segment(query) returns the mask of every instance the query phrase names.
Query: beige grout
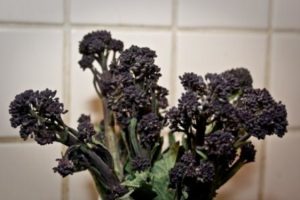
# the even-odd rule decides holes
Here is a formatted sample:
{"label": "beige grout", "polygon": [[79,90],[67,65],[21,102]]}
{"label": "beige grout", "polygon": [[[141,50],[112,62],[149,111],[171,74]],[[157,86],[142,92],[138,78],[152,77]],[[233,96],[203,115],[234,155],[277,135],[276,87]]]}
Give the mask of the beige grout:
{"label": "beige grout", "polygon": [[272,42],[272,35],[273,31],[272,24],[272,1],[274,0],[269,0],[269,8],[268,25],[268,29],[266,33],[267,33],[267,39],[266,58],[265,69],[264,86],[268,89],[270,89],[270,83],[271,65],[271,60]]}
{"label": "beige grout", "polygon": [[72,23],[72,27],[76,28],[77,29],[88,29],[97,27],[102,28],[106,28],[121,29],[125,29],[136,30],[134,29],[143,30],[171,30],[172,28],[172,26],[166,25],[151,25],[133,24],[103,24],[91,23],[87,24],[83,23]]}
{"label": "beige grout", "polygon": [[35,141],[29,138],[28,140],[24,140],[18,136],[1,136],[0,139],[0,144],[7,143],[35,143]]}
{"label": "beige grout", "polygon": [[178,28],[179,31],[194,32],[201,32],[205,31],[210,32],[245,32],[254,33],[252,32],[259,33],[265,33],[269,30],[266,28],[260,28],[242,27],[231,27],[213,26],[206,26],[196,27],[182,26]]}
{"label": "beige grout", "polygon": [[[270,89],[270,84],[271,64],[271,60],[272,42],[272,38],[273,30],[272,25],[273,19],[272,21],[273,13],[273,0],[269,0],[269,5],[268,22],[267,39],[266,58],[265,69],[264,86],[268,89]],[[267,139],[262,142],[261,148],[261,152],[259,174],[258,194],[258,200],[263,200],[264,198],[265,182],[266,162],[266,153]]]}
{"label": "beige grout", "polygon": [[277,33],[291,33],[300,34],[300,29],[286,28],[272,28],[273,30],[273,34],[274,32]]}
{"label": "beige grout", "polygon": [[172,34],[171,45],[171,63],[172,75],[170,78],[170,105],[174,105],[176,101],[176,93],[177,91],[176,84],[175,84],[177,80],[177,56],[177,36],[178,30],[177,23],[178,5],[178,0],[173,0],[172,3],[172,26],[171,30]]}
{"label": "beige grout", "polygon": [[[66,108],[70,108],[71,102],[71,96],[70,92],[71,84],[71,71],[70,67],[71,53],[71,38],[70,11],[70,0],[64,0],[64,20],[63,29],[64,33],[63,40],[63,75],[62,79],[63,83],[63,97],[64,103]],[[61,196],[61,200],[69,200],[69,177],[66,177],[62,179],[61,191],[62,195]],[[65,115],[64,119],[66,123],[70,123],[70,114],[66,115]],[[66,147],[62,146],[63,153],[66,149]]]}
{"label": "beige grout", "polygon": [[[108,29],[112,28],[118,30],[146,30],[169,31],[173,31],[173,23],[171,26],[165,25],[145,25],[133,24],[135,25],[127,24],[99,24],[95,23],[95,24],[91,23],[85,24],[87,23],[74,23],[68,22],[72,30],[73,29],[84,29],[88,30],[98,28],[102,29],[104,28]],[[193,27],[187,26],[181,26],[179,27],[176,23],[177,31],[190,32],[225,32],[258,33],[268,33],[268,28],[234,27],[210,26]],[[57,28],[61,29],[65,27],[65,23],[40,22],[26,22],[0,21],[0,28],[31,28],[48,29]],[[272,31],[274,33],[289,33],[300,34],[300,29],[294,28],[273,28]]]}
{"label": "beige grout", "polygon": [[3,27],[10,27],[15,28],[13,27],[22,28],[26,28],[30,27],[39,28],[61,28],[63,25],[63,23],[45,22],[29,22],[23,21],[25,22],[15,21],[1,21],[0,19],[0,26]]}
{"label": "beige grout", "polygon": [[300,126],[293,126],[289,127],[288,125],[288,132],[291,131],[300,131]]}

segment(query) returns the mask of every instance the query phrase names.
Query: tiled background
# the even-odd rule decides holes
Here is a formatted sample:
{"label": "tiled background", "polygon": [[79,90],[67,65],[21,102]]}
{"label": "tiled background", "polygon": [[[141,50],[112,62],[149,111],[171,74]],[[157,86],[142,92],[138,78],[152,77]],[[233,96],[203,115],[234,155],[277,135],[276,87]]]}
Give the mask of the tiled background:
{"label": "tiled background", "polygon": [[132,44],[151,47],[156,50],[158,55],[157,62],[162,69],[163,75],[162,84],[170,88],[171,105],[175,103],[182,90],[176,78],[185,71],[192,71],[201,74],[208,72],[219,72],[234,67],[247,67],[254,74],[255,86],[268,88],[277,100],[282,100],[287,106],[290,125],[288,134],[284,139],[268,138],[265,142],[255,141],[259,152],[256,163],[250,164],[241,170],[238,175],[220,190],[218,200],[268,200],[299,199],[300,175],[299,169],[300,163],[298,156],[300,152],[300,88],[300,4],[300,0],[125,0],[0,0],[0,89],[1,93],[0,104],[0,189],[1,199],[8,200],[28,199],[35,200],[93,200],[97,198],[90,176],[86,173],[77,174],[63,180],[56,174],[52,174],[52,168],[62,149],[60,145],[41,147],[31,142],[22,142],[18,139],[17,131],[9,127],[8,106],[15,94],[29,88],[38,89],[49,88],[56,89],[70,111],[65,120],[73,124],[81,112],[91,113],[95,121],[98,117],[94,91],[92,87],[90,74],[81,70],[77,64],[78,58],[78,42],[84,34],[92,30],[101,29],[110,30],[115,38],[122,39],[127,47]]}

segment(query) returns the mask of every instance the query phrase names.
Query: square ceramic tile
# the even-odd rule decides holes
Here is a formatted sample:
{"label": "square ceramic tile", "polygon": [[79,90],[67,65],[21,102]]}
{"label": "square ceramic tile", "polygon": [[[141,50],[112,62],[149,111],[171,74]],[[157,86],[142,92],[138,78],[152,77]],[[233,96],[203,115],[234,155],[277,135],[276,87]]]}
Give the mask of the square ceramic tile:
{"label": "square ceramic tile", "polygon": [[11,21],[16,22],[14,21],[23,22],[46,22],[63,23],[63,0],[0,0],[0,21]]}
{"label": "square ceramic tile", "polygon": [[75,23],[89,23],[112,24],[125,24],[148,25],[171,25],[171,20],[172,0],[166,0],[162,1],[158,0],[113,0],[108,1],[102,0],[89,0],[85,1],[79,0],[71,0],[71,21]]}
{"label": "square ceramic tile", "polygon": [[[177,76],[181,76],[185,72],[193,72],[203,76],[207,73],[219,73],[232,68],[243,67],[248,68],[251,73],[254,80],[254,87],[264,87],[264,79],[266,47],[266,37],[264,34],[248,33],[235,33],[197,32],[180,32],[177,39],[178,43],[177,62]],[[176,96],[179,97],[183,89],[180,83],[179,79],[177,79],[177,89]]]}
{"label": "square ceramic tile", "polygon": [[299,189],[300,181],[300,173],[299,169],[300,165],[299,157],[300,147],[300,132],[298,131],[293,132],[291,131],[283,138],[273,137],[267,140],[266,162],[265,177],[265,183],[264,200],[300,199]]}
{"label": "square ceramic tile", "polygon": [[300,1],[298,0],[274,0],[273,7],[273,26],[276,28],[289,28],[293,29],[295,28],[299,29],[300,27],[300,11],[299,13],[300,7]]}
{"label": "square ceramic tile", "polygon": [[179,0],[178,11],[179,14],[178,19],[179,26],[187,27],[196,27],[200,26],[205,27],[241,27],[262,28],[266,28],[268,19],[268,0],[228,0],[224,1],[214,0]]}
{"label": "square ceramic tile", "polygon": [[94,184],[93,179],[89,172],[87,171],[82,172],[76,173],[70,176],[69,181],[69,199],[72,200],[98,200],[98,194],[96,190],[96,188]]}
{"label": "square ceramic tile", "polygon": [[[71,95],[71,120],[73,124],[77,126],[75,123],[77,119],[81,113],[91,114],[93,121],[97,122],[101,119],[101,115],[98,113],[101,112],[101,107],[96,94],[93,87],[92,80],[92,75],[89,70],[83,71],[77,63],[80,58],[78,51],[78,45],[84,34],[85,34],[89,31],[80,31],[74,30],[72,33],[72,56]],[[170,64],[171,58],[171,33],[164,31],[129,31],[111,30],[112,37],[124,41],[125,48],[129,48],[133,44],[143,47],[149,47],[157,52],[157,57],[156,61],[157,65],[161,67],[162,76],[160,80],[160,84],[167,88],[170,88],[170,80],[171,68]]]}
{"label": "square ceramic tile", "polygon": [[58,164],[55,159],[60,157],[60,153],[61,145],[51,145],[41,146],[37,144],[21,143],[14,143],[12,144],[0,144],[0,156],[2,160],[0,170],[0,189],[1,199],[10,200],[18,200],[22,199],[35,200],[57,200],[61,199],[61,184],[62,180],[60,175],[53,172],[53,168]]}
{"label": "square ceramic tile", "polygon": [[276,100],[281,100],[287,106],[289,125],[292,126],[300,126],[300,106],[299,108],[300,94],[299,86],[300,82],[299,80],[300,68],[300,59],[299,55],[300,49],[300,36],[297,34],[275,34],[272,41],[271,70],[270,84],[271,88],[271,92],[275,97]]}
{"label": "square ceramic tile", "polygon": [[243,166],[234,176],[217,191],[218,195],[217,194],[216,200],[253,200],[258,199],[260,185],[259,184],[260,170],[262,151],[261,153],[262,147],[262,141],[253,138],[252,140],[256,150],[257,151],[255,159],[255,162],[249,163]]}
{"label": "square ceramic tile", "polygon": [[0,127],[1,135],[9,136],[18,132],[10,127],[8,110],[10,102],[14,99],[15,95],[20,93],[28,89],[40,90],[48,88],[58,91],[58,96],[61,97],[62,87],[62,32],[57,30],[47,29],[48,30],[32,29],[28,29],[24,30],[20,29],[0,29],[0,67],[1,71],[0,76],[0,88],[1,92],[0,105]]}

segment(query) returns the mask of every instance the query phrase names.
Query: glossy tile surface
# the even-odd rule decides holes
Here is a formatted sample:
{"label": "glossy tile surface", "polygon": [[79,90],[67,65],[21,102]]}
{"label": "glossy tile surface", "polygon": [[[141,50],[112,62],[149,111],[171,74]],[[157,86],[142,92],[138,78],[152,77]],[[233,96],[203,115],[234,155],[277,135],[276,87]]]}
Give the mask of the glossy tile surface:
{"label": "glossy tile surface", "polygon": [[69,183],[70,181],[69,189],[70,200],[96,200],[98,199],[98,195],[92,178],[88,171],[84,171],[86,172],[80,172],[70,176]]}
{"label": "glossy tile surface", "polygon": [[84,23],[107,24],[117,24],[146,25],[171,25],[171,16],[172,0],[162,0],[164,1],[156,0],[112,0],[108,1],[104,0],[88,0],[84,3],[80,0],[71,0],[71,21],[75,23]]}
{"label": "glossy tile surface", "polygon": [[299,189],[300,179],[300,174],[299,169],[300,163],[298,158],[299,156],[300,149],[299,145],[300,141],[300,131],[291,131],[282,139],[274,137],[270,138],[267,142],[266,161],[265,179],[265,183],[264,200],[271,200],[294,199],[300,199]]}
{"label": "glossy tile surface", "polygon": [[0,0],[0,21],[24,22],[39,22],[62,23],[63,21],[63,1],[59,0]]}
{"label": "glossy tile surface", "polygon": [[[266,48],[266,36],[263,34],[255,34],[249,33],[247,34],[231,33],[197,32],[198,33],[180,32],[177,39],[178,45],[177,68],[178,76],[183,74],[185,72],[193,72],[203,76],[207,73],[219,73],[231,68],[244,67],[250,70],[253,77],[255,87],[264,87],[264,77],[266,57],[265,58]],[[177,98],[183,90],[178,80],[177,85]]]}
{"label": "glossy tile surface", "polygon": [[179,26],[188,27],[240,27],[263,28],[267,27],[268,15],[268,0],[226,0],[226,2],[217,0],[179,0],[178,9],[178,22]]}
{"label": "glossy tile surface", "polygon": [[299,13],[300,7],[300,1],[298,0],[274,0],[273,3],[274,7],[273,14],[273,27],[278,28],[299,29],[300,27],[300,11]]}
{"label": "glossy tile surface", "polygon": [[272,41],[271,68],[270,88],[272,93],[278,101],[280,100],[287,106],[289,125],[295,127],[300,127],[300,109],[299,105],[300,97],[299,83],[300,65],[300,59],[299,55],[300,49],[300,36],[297,34],[275,34]]}
{"label": "glossy tile surface", "polygon": [[0,189],[1,199],[12,200],[28,199],[33,200],[59,200],[61,197],[61,176],[58,174],[54,174],[52,168],[58,165],[55,159],[60,157],[61,145],[41,146],[37,144],[21,143],[13,143],[11,144],[1,144],[0,147],[1,166],[0,175]]}
{"label": "glossy tile surface", "polygon": [[1,91],[0,106],[0,136],[11,136],[12,134],[18,132],[10,127],[8,110],[10,102],[14,99],[15,95],[29,89],[38,90],[42,90],[47,88],[58,91],[58,96],[61,97],[62,91],[62,51],[63,47],[62,40],[62,31],[49,29],[50,30],[30,29],[25,30],[21,29],[0,29],[0,66],[1,70],[0,77],[0,87]]}

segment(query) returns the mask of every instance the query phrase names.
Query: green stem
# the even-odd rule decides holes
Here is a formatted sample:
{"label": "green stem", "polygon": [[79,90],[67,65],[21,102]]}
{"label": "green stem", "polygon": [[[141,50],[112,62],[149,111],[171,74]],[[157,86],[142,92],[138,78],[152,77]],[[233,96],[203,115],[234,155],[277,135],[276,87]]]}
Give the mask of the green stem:
{"label": "green stem", "polygon": [[102,99],[102,95],[99,88],[98,89],[97,82],[97,78],[95,74],[93,80],[93,85],[97,94],[100,99]]}
{"label": "green stem", "polygon": [[158,113],[157,101],[154,91],[151,91],[151,97],[152,103],[151,101],[152,107],[152,112],[156,114]]}
{"label": "green stem", "polygon": [[204,140],[206,128],[206,118],[205,118],[201,116],[200,118],[196,120],[196,131],[195,142],[197,146],[202,146],[204,144]]}
{"label": "green stem", "polygon": [[248,140],[251,136],[251,135],[247,133],[243,133],[245,134],[237,140],[234,144],[234,147],[237,148],[243,145],[247,139]]}
{"label": "green stem", "polygon": [[138,142],[136,132],[136,128],[137,120],[136,118],[132,118],[130,121],[129,129],[130,139],[130,140],[132,144],[132,146],[136,156],[140,155],[141,151],[141,148]]}
{"label": "green stem", "polygon": [[119,177],[121,177],[123,176],[122,172],[123,172],[120,160],[119,150],[118,147],[116,134],[113,130],[112,125],[112,117],[113,117],[112,113],[108,108],[107,103],[104,99],[103,101],[104,117],[105,141],[106,145],[107,146],[112,156],[114,162],[115,170]]}
{"label": "green stem", "polygon": [[120,184],[120,182],[118,178],[115,174],[113,170],[93,151],[89,149],[85,146],[83,145],[81,146],[80,147],[81,151],[84,153],[88,156],[91,163],[91,166],[95,166],[96,168],[99,172],[99,181],[107,186],[107,188],[110,188],[119,184]]}
{"label": "green stem", "polygon": [[100,56],[100,64],[102,68],[102,72],[109,70],[107,68],[107,53],[105,56],[104,51]]}
{"label": "green stem", "polygon": [[105,193],[103,187],[104,189],[104,187],[98,179],[96,173],[95,174],[95,169],[89,169],[90,174],[91,174],[93,179],[98,193],[101,198],[101,199],[105,199]]}
{"label": "green stem", "polygon": [[129,157],[131,157],[130,150],[127,139],[126,138],[126,133],[125,132],[121,130],[121,134],[120,132],[121,136],[121,137],[124,143],[126,149]]}

